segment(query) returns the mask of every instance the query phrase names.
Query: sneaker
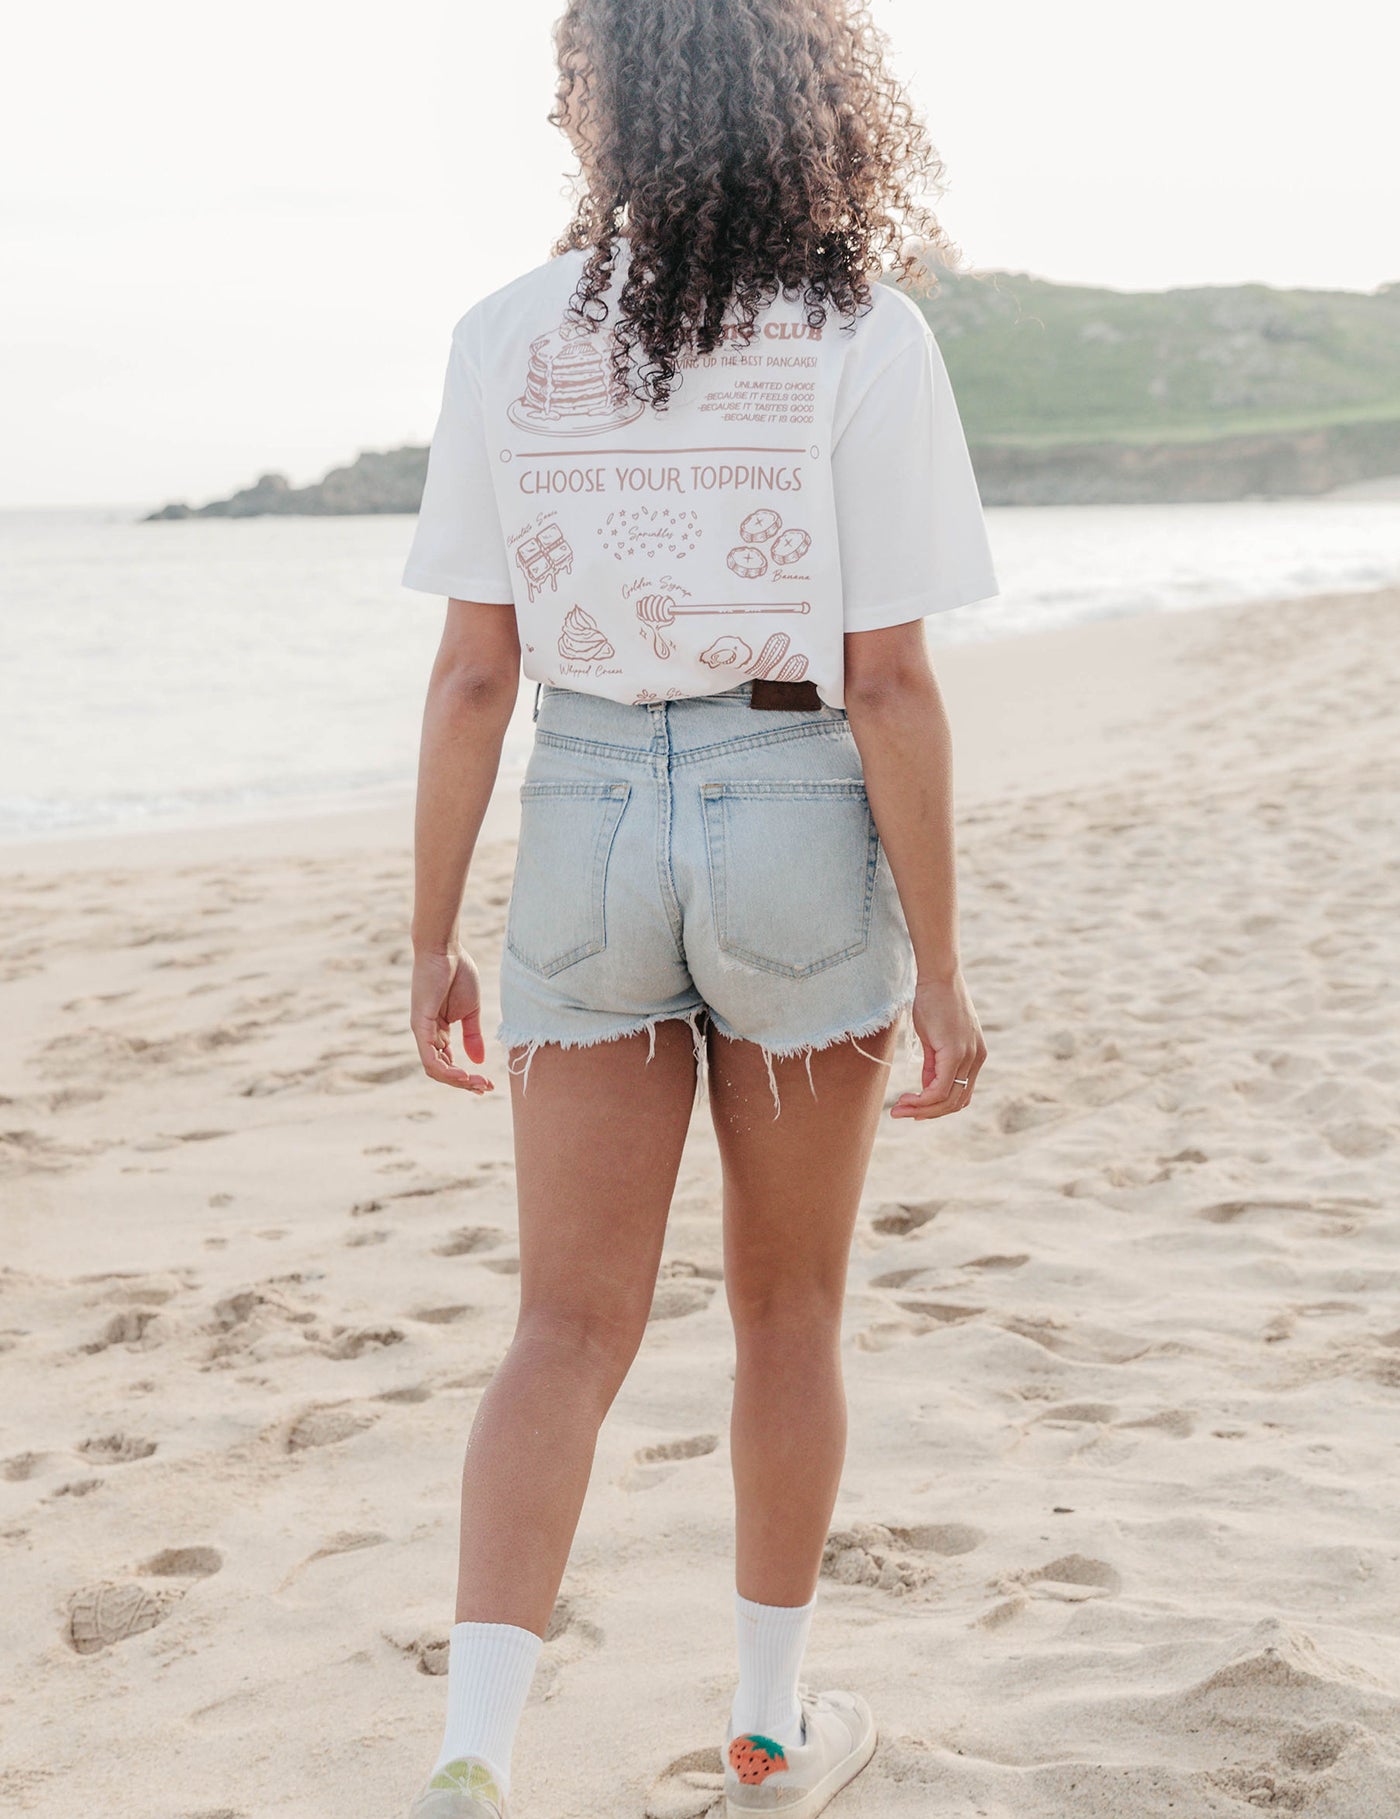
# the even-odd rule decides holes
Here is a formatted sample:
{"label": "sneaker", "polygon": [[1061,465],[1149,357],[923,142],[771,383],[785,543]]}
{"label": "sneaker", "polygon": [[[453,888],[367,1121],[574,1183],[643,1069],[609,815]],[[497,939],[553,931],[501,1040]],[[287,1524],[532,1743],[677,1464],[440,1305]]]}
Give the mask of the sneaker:
{"label": "sneaker", "polygon": [[804,1724],[804,1739],[800,1745],[786,1746],[753,1732],[726,1739],[724,1754],[727,1819],[745,1819],[754,1814],[780,1813],[784,1819],[814,1819],[872,1758],[877,1744],[877,1727],[867,1702],[858,1695],[839,1691],[816,1693],[803,1684],[798,1693]]}
{"label": "sneaker", "polygon": [[489,1764],[476,1756],[453,1760],[434,1774],[428,1785],[413,1803],[409,1811],[409,1819],[508,1819],[505,1798]]}

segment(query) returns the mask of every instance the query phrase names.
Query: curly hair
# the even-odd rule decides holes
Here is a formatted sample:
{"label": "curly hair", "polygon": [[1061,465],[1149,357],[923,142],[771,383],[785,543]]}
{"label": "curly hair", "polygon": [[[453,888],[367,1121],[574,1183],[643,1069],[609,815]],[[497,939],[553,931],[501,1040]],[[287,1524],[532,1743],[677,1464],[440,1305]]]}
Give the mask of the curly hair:
{"label": "curly hair", "polygon": [[923,200],[940,192],[943,169],[921,121],[885,62],[885,43],[861,0],[570,0],[555,29],[560,79],[551,122],[567,131],[580,157],[581,172],[575,217],[553,251],[585,250],[588,256],[568,313],[593,331],[605,323],[620,234],[631,253],[616,303],[611,360],[616,386],[664,409],[685,353],[712,353],[726,331],[747,344],[759,314],[779,294],[804,303],[808,325],[819,330],[831,309],[852,324],[871,307],[870,279],[888,266],[903,279],[920,281],[930,251],[951,263],[953,249]]}

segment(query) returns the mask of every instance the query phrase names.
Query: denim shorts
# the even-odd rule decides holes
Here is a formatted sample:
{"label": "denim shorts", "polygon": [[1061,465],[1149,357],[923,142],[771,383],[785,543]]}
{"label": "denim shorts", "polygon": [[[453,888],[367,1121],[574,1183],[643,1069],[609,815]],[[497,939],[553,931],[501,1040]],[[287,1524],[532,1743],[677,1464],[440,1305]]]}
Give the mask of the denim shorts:
{"label": "denim shorts", "polygon": [[521,1072],[541,1044],[581,1047],[648,1030],[664,1019],[687,1019],[698,1039],[704,1017],[723,1035],[760,1044],[768,1061],[798,1055],[874,1032],[893,1022],[913,998],[913,956],[896,889],[871,815],[858,753],[843,710],[753,710],[746,685],[715,695],[634,706],[543,684],[536,706],[535,741],[521,790],[521,825],[500,976],[502,1044],[523,1053]]}

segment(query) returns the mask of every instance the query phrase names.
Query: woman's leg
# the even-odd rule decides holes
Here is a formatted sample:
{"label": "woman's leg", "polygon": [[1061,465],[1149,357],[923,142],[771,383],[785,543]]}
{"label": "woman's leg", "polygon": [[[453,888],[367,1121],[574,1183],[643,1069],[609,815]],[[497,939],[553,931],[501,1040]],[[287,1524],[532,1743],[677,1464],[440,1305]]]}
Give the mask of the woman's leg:
{"label": "woman's leg", "polygon": [[530,1063],[527,1087],[512,1079],[521,1263],[519,1319],[510,1348],[483,1396],[468,1442],[463,1478],[457,1622],[510,1624],[542,1634],[557,1596],[590,1473],[598,1429],[637,1351],[650,1310],[666,1224],[695,1091],[694,1043],[687,1022],[658,1023],[653,1058],[645,1034],[582,1048],[539,1047]]}
{"label": "woman's leg", "polygon": [[541,1046],[529,1064],[528,1085],[512,1080],[521,1259],[520,1310],[511,1346],[483,1396],[469,1439],[463,1475],[457,1620],[451,1632],[446,1725],[430,1790],[457,1787],[483,1795],[463,1810],[497,1813],[509,1788],[512,1746],[571,1545],[591,1468],[599,1427],[630,1366],[648,1317],[676,1175],[694,1098],[696,1070],[692,1034],[686,1022],[658,1024],[653,1057],[645,1034],[575,1050]]}
{"label": "woman's leg", "polygon": [[736,1579],[740,1626],[740,1691],[735,1703],[735,1729],[783,1732],[794,1742],[796,1679],[845,1451],[846,1411],[840,1352],[841,1321],[849,1253],[856,1214],[884,1096],[897,1025],[876,1034],[811,1054],[811,1086],[803,1060],[774,1063],[782,1110],[777,1118],[762,1050],[752,1043],[711,1036],[710,1097],[723,1167],[725,1282],[736,1339],[736,1376],[731,1421],[731,1454],[736,1500]]}

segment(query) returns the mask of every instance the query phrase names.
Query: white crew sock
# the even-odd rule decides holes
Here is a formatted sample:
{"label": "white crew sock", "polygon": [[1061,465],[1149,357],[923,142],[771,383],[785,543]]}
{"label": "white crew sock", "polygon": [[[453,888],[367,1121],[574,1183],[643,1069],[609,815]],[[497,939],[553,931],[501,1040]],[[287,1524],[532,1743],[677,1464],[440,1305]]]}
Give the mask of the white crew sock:
{"label": "white crew sock", "polygon": [[514,1738],[542,1646],[542,1639],[531,1631],[507,1624],[462,1621],[450,1631],[447,1717],[442,1745],[433,1773],[459,1758],[476,1756],[489,1763],[505,1795],[509,1791]]}
{"label": "white crew sock", "polygon": [[760,1733],[790,1748],[802,1744],[804,1732],[797,1692],[799,1676],[816,1602],[815,1597],[802,1607],[767,1606],[747,1600],[735,1592],[740,1682],[731,1707],[731,1734]]}

